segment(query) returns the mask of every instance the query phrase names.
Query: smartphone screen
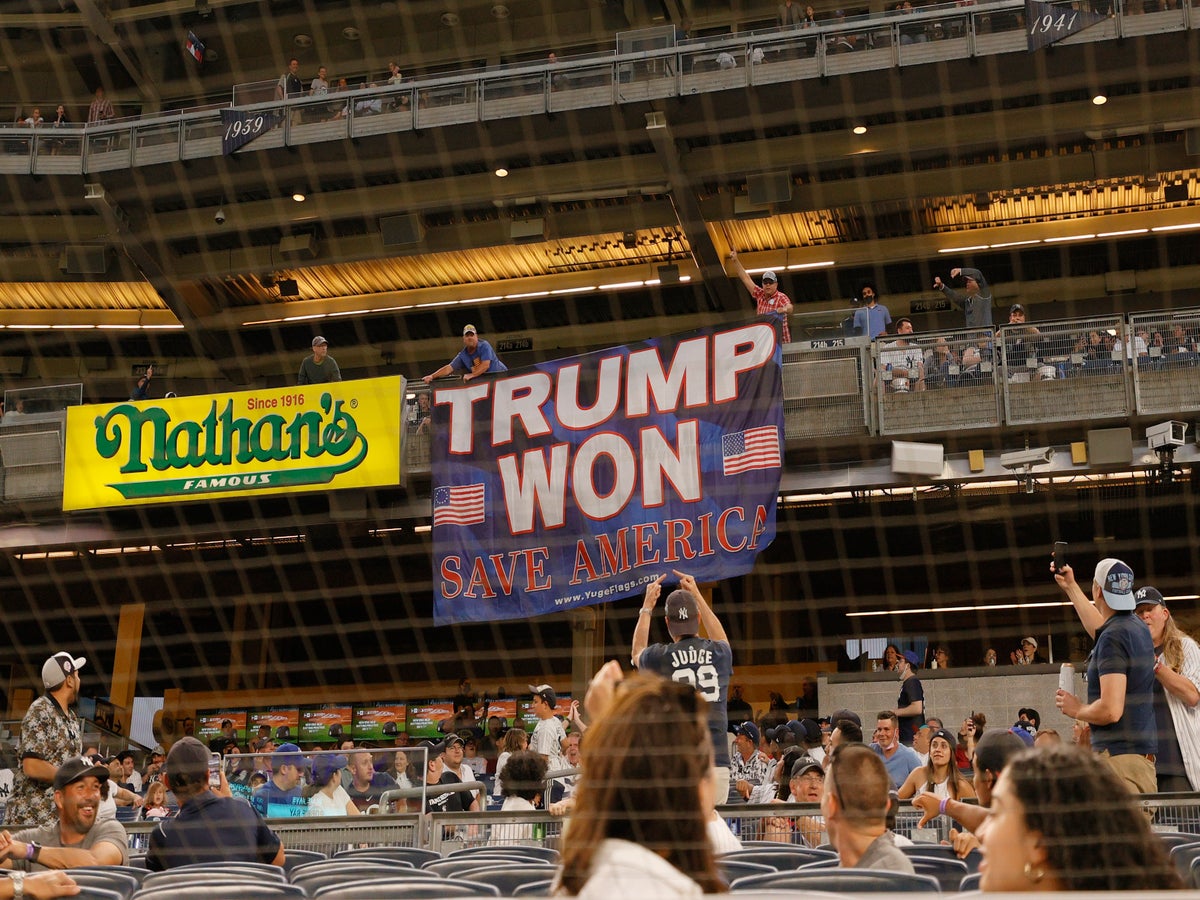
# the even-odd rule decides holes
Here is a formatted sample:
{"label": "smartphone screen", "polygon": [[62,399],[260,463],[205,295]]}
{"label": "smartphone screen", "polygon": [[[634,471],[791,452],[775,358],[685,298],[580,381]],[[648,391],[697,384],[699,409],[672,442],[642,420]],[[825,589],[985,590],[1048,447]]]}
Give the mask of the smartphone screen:
{"label": "smartphone screen", "polygon": [[219,788],[221,783],[220,770],[222,758],[219,753],[211,753],[209,758],[208,767],[208,778],[210,788]]}
{"label": "smartphone screen", "polygon": [[1055,569],[1060,571],[1063,567],[1068,565],[1067,554],[1068,542],[1057,541],[1054,545],[1054,563]]}

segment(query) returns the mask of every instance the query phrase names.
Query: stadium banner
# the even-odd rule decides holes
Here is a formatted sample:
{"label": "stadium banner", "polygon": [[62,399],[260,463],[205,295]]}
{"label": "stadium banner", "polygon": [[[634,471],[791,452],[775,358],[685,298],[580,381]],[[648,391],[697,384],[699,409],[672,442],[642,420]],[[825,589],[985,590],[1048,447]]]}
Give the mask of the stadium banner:
{"label": "stadium banner", "polygon": [[774,539],[777,495],[783,463],[782,356],[775,326],[758,321],[670,336],[538,365],[435,390],[433,401],[432,490],[434,617],[437,624],[521,618],[614,600],[641,592],[646,583],[677,569],[705,583],[750,572],[756,557]]}
{"label": "stadium banner", "polygon": [[336,489],[390,486],[400,484],[401,406],[406,382],[400,376],[305,386],[100,405],[77,406],[68,408],[63,498],[63,511]]}
{"label": "stadium banner", "polygon": [[1108,18],[1107,12],[1089,8],[1085,5],[1063,2],[1047,2],[1043,0],[1026,0],[1027,50],[1032,52],[1052,45]]}
{"label": "stadium banner", "polygon": [[222,124],[225,130],[222,135],[222,154],[227,156],[242,148],[263,134],[277,127],[282,121],[282,115],[275,111],[259,111],[249,112],[233,108],[222,108],[220,112]]}

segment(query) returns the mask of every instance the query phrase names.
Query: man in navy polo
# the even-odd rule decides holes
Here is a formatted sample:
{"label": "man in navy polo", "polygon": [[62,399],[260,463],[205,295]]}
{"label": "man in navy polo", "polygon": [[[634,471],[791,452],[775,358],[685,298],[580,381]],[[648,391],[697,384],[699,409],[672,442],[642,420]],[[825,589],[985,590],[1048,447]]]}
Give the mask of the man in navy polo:
{"label": "man in navy polo", "polygon": [[196,863],[222,861],[262,862],[280,866],[284,865],[285,853],[282,843],[250,805],[233,799],[222,771],[220,788],[214,790],[209,787],[208,761],[209,751],[193,737],[183,737],[173,745],[167,757],[165,776],[168,788],[180,800],[181,810],[176,818],[163,821],[151,832],[146,862],[147,869],[158,871]]}

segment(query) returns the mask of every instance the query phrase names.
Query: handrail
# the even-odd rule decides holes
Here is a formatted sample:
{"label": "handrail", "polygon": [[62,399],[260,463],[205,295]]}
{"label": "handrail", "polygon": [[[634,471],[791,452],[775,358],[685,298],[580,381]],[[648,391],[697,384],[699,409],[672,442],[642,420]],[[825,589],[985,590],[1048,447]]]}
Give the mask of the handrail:
{"label": "handrail", "polygon": [[[789,79],[829,77],[838,73],[857,54],[826,52],[826,46],[840,35],[885,35],[892,52],[865,57],[859,69],[882,69],[927,61],[929,48],[954,43],[956,56],[971,57],[1009,52],[1025,42],[1023,27],[1007,27],[994,31],[980,27],[1002,13],[1020,14],[1025,7],[1020,0],[998,0],[968,7],[943,4],[910,12],[851,18],[808,27],[775,28],[717,37],[684,40],[665,48],[518,63],[424,76],[400,82],[333,92],[318,98],[305,96],[238,106],[243,111],[325,109],[345,97],[349,109],[338,127],[295,132],[305,124],[293,124],[291,115],[282,117],[283,145],[342,140],[363,114],[355,109],[356,102],[408,95],[414,117],[399,115],[372,126],[370,133],[411,130],[425,117],[436,124],[438,118],[420,106],[422,92],[452,87],[464,88],[463,102],[452,104],[458,122],[528,115],[526,104],[488,106],[493,83],[526,77],[541,80],[542,102],[546,110],[553,109],[563,79],[594,77],[597,69],[607,69],[603,83],[574,91],[577,109],[645,100],[643,89],[625,92],[626,84],[652,85],[656,97],[724,90],[743,84],[758,83],[775,60],[761,66],[753,51],[781,49],[790,42],[805,46],[808,56],[802,71],[789,71]],[[47,130],[0,125],[0,143],[8,152],[0,157],[0,170],[14,174],[58,172],[79,173],[169,162],[185,158],[187,127],[198,123],[218,129],[221,121],[212,106],[182,109],[84,125],[81,146],[68,149],[51,140]],[[1157,31],[1185,30],[1195,26],[1190,7],[1127,18],[1122,0],[1117,1],[1111,27],[1096,26],[1077,40],[1112,40],[1143,31],[1148,16],[1161,16]],[[686,63],[706,55],[724,53],[742,61],[733,78],[693,75]],[[931,26],[949,18],[964,23],[951,37],[912,44],[904,41],[913,27]],[[168,142],[155,143],[150,154],[137,144],[139,134],[173,125],[179,128],[173,152]],[[195,156],[215,156],[222,151],[210,141],[193,148]],[[93,156],[107,157],[98,169]],[[100,144],[90,140],[93,135],[103,136]]]}

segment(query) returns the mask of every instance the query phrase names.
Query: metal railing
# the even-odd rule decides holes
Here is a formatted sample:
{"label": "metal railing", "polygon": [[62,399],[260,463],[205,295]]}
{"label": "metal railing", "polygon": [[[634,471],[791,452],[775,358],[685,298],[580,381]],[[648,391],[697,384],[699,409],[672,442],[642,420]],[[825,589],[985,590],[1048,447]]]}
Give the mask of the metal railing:
{"label": "metal railing", "polygon": [[[1006,0],[965,8],[945,5],[905,14],[847,18],[806,29],[776,29],[685,42],[661,49],[483,69],[417,78],[397,86],[370,86],[315,98],[303,97],[238,106],[248,112],[281,112],[281,124],[246,147],[253,150],[393,132],[646,101],[735,88],[1015,52],[1026,48],[1022,2]],[[206,107],[83,126],[83,131],[17,127],[0,127],[0,173],[82,174],[221,154],[220,110]],[[1190,29],[1200,24],[1189,3],[1179,9],[1137,14],[1122,0],[1115,0],[1112,17],[1070,37],[1063,43],[1082,43]]]}

